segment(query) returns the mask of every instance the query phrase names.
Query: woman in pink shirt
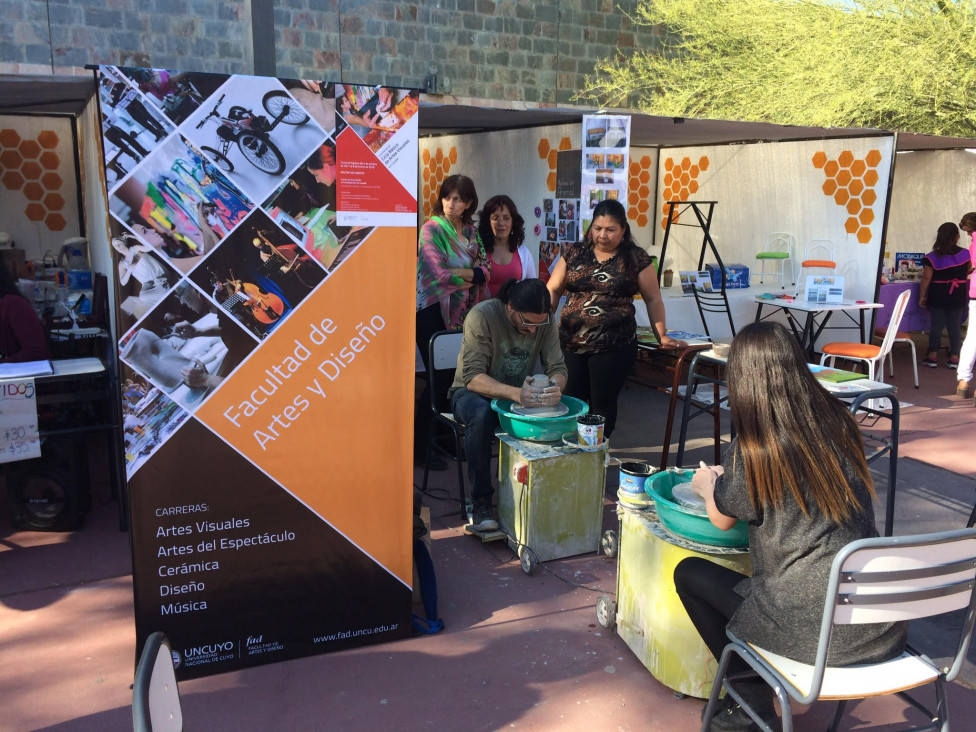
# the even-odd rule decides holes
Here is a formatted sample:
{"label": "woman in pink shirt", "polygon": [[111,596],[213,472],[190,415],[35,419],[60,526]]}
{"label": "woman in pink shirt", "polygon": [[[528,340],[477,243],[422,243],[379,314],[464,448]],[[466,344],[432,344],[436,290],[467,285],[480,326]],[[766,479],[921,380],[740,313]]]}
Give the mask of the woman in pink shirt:
{"label": "woman in pink shirt", "polygon": [[[962,398],[969,398],[971,394],[971,384],[973,377],[973,369],[976,358],[976,274],[970,280],[968,291],[968,319],[967,334],[962,346],[959,358],[957,374],[959,380],[957,386],[956,396]],[[972,264],[976,267],[976,241],[973,241],[973,234],[976,229],[976,212],[969,212],[962,217],[958,228],[970,235],[971,241],[969,251]]]}
{"label": "woman in pink shirt", "polygon": [[509,279],[518,280],[538,277],[537,270],[533,257],[525,245],[524,221],[511,198],[505,195],[497,195],[487,200],[479,216],[479,232],[491,263],[491,273],[488,286],[491,297],[496,297],[502,285]]}

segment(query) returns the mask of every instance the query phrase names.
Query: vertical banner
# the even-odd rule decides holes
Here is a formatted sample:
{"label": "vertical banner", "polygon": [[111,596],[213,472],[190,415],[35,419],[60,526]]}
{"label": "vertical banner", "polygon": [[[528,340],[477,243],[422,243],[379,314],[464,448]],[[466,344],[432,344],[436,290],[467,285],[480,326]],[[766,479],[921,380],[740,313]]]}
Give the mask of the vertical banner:
{"label": "vertical banner", "polygon": [[99,85],[112,238],[116,262],[126,471],[130,493],[137,648],[157,629],[170,636],[181,679],[408,636],[410,632],[412,471],[411,466],[412,383],[417,159],[416,91],[383,87],[356,109],[366,129],[360,137],[336,105],[348,89],[332,83],[101,66]]}
{"label": "vertical banner", "polygon": [[582,231],[586,232],[592,219],[591,212],[600,201],[607,199],[619,200],[623,205],[627,206],[627,192],[630,122],[630,116],[596,115],[583,115],[583,121],[581,175],[582,183],[581,187]]}

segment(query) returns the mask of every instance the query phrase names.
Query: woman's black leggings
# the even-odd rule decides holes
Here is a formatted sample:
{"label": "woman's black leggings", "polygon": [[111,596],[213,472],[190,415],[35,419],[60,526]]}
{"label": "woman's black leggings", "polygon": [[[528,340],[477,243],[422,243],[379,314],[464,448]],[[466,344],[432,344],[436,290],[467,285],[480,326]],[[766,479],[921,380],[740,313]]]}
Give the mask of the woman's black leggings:
{"label": "woman's black leggings", "polygon": [[589,405],[589,413],[603,416],[605,420],[604,437],[609,438],[614,429],[617,417],[617,401],[626,379],[635,363],[637,354],[637,340],[620,348],[597,353],[579,354],[564,350],[564,357],[568,372],[568,379],[564,394],[583,400]]}
{"label": "woman's black leggings", "polygon": [[[676,567],[674,573],[675,589],[692,622],[715,659],[720,659],[723,650],[728,643],[725,627],[744,599],[733,588],[747,576],[699,557],[690,557],[681,561]],[[732,670],[744,670],[746,665],[733,656],[733,665],[737,660],[742,665]]]}

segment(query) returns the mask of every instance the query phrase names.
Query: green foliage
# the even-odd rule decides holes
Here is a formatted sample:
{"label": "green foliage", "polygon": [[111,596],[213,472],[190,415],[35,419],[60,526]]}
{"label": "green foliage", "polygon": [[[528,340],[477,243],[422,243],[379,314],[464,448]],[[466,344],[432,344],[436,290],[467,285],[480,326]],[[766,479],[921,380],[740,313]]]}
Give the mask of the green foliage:
{"label": "green foliage", "polygon": [[976,137],[976,0],[850,0],[640,0],[631,22],[654,28],[662,37],[662,49],[603,59],[576,98],[611,106],[627,106],[656,115],[763,121],[796,125],[869,127],[963,137]]}

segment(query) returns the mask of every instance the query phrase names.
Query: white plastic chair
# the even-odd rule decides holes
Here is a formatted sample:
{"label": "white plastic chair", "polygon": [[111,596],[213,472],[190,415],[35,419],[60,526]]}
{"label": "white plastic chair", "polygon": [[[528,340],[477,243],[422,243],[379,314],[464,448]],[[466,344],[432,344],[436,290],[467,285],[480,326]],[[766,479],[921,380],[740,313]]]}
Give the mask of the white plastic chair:
{"label": "white plastic chair", "polygon": [[[914,379],[914,388],[919,390],[918,369],[918,363],[917,354],[914,342],[909,333],[904,331],[897,332],[892,345],[899,343],[905,343],[909,345],[911,349],[911,355]],[[893,348],[889,352],[887,357],[889,369],[889,376],[893,377]],[[885,333],[885,329],[880,327],[875,329],[874,334],[875,338],[883,340]]]}
{"label": "white plastic chair", "polygon": [[157,631],[151,634],[147,640],[137,666],[133,687],[132,715],[134,732],[183,732],[183,719],[171,648],[167,638],[162,632]]}
{"label": "white plastic chair", "polygon": [[891,317],[884,337],[880,346],[872,343],[866,343],[834,342],[826,344],[821,348],[822,354],[820,363],[833,367],[836,358],[866,362],[868,370],[868,379],[884,382],[883,362],[890,352],[900,324],[905,312],[911,292],[907,290],[899,295],[894,305]]}
{"label": "white plastic chair", "polygon": [[836,269],[836,262],[834,258],[834,244],[831,240],[821,239],[813,239],[806,242],[799,276],[796,280],[795,296],[803,288],[807,269],[828,269],[832,271]]}
{"label": "white plastic chair", "polygon": [[[804,706],[818,700],[835,700],[839,702],[830,730],[835,730],[843,715],[847,701],[896,694],[928,717],[928,723],[912,730],[949,730],[946,687],[958,674],[966,658],[976,612],[976,529],[962,529],[926,535],[870,538],[852,542],[838,552],[831,567],[815,662],[809,665],[778,655],[727,633],[731,642],[724,649],[704,718],[703,731],[707,730],[723,687],[764,731],[772,732],[736,690],[736,679],[725,676],[732,654],[738,655],[753,671],[772,687],[782,706],[782,732],[793,732],[790,696]],[[944,668],[910,646],[899,656],[888,661],[847,666],[828,666],[826,661],[834,627],[841,625],[905,621],[936,616],[967,608],[967,613],[956,623],[961,626],[952,665]],[[936,710],[928,709],[907,691],[929,684],[935,684]]]}
{"label": "white plastic chair", "polygon": [[792,234],[784,232],[778,232],[768,235],[764,250],[755,255],[760,264],[760,284],[762,284],[765,273],[766,262],[778,262],[780,266],[779,275],[781,287],[785,289],[785,266],[789,264],[791,272],[791,284],[795,284],[794,271],[792,258],[794,253],[795,240]]}

